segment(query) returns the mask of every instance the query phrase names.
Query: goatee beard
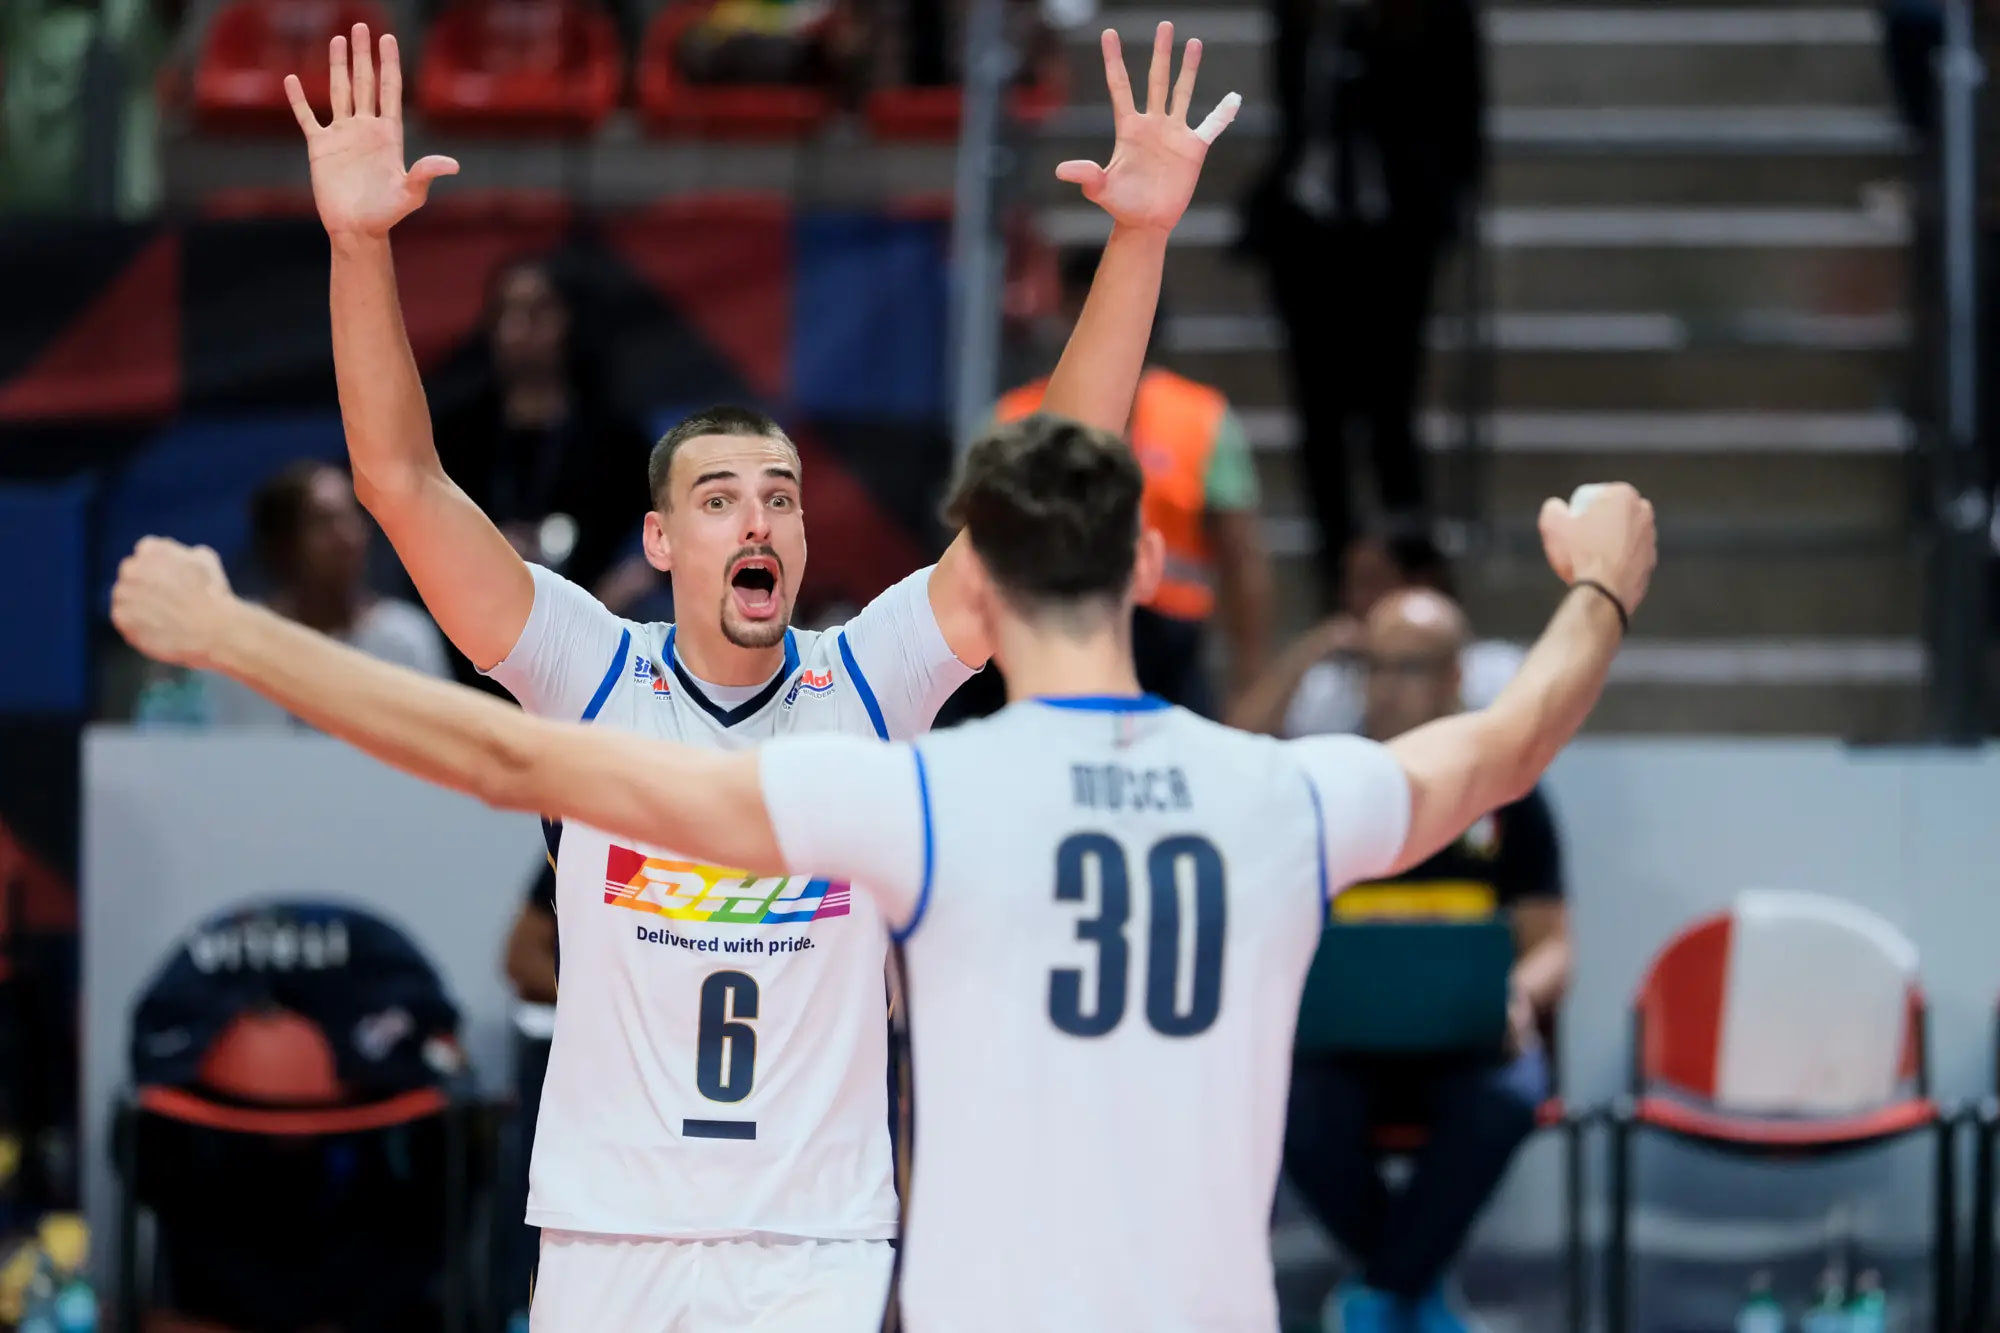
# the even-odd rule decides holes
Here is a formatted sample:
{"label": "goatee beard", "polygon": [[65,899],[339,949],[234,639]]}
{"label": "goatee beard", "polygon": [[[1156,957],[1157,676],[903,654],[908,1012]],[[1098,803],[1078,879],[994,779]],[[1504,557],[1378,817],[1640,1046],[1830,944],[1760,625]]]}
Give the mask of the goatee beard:
{"label": "goatee beard", "polygon": [[762,622],[739,623],[730,613],[726,606],[720,621],[725,638],[732,644],[741,648],[757,650],[770,648],[782,642],[788,627],[789,616]]}

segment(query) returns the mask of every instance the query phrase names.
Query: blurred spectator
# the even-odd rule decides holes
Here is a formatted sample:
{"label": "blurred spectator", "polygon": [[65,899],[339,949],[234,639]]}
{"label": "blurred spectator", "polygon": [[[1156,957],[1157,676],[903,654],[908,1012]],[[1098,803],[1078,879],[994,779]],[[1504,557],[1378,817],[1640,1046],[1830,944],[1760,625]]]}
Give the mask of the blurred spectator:
{"label": "blurred spectator", "polygon": [[[1570,955],[1556,831],[1544,798],[1536,791],[1476,822],[1460,841],[1394,878],[1397,891],[1378,900],[1399,918],[1508,914],[1516,941],[1506,1049],[1485,1055],[1372,1057],[1301,1060],[1294,1067],[1285,1156],[1288,1176],[1360,1271],[1333,1295],[1343,1333],[1459,1333],[1467,1325],[1443,1294],[1443,1280],[1477,1217],[1501,1179],[1552,1086],[1546,1036],[1569,979]],[[1391,593],[1367,618],[1363,646],[1370,663],[1366,725],[1367,735],[1385,741],[1457,710],[1456,662],[1467,636],[1465,620],[1453,601],[1430,589]],[[1373,1131],[1382,1124],[1420,1124],[1428,1131],[1407,1183],[1392,1195],[1379,1174]],[[1341,902],[1368,903],[1371,885],[1348,888]]]}
{"label": "blurred spectator", "polygon": [[1423,513],[1427,489],[1415,418],[1435,273],[1441,253],[1467,215],[1483,165],[1483,75],[1479,28],[1469,0],[1276,0],[1273,57],[1282,118],[1279,152],[1246,204],[1243,246],[1266,265],[1274,304],[1286,327],[1307,481],[1320,533],[1321,595],[1330,605],[1340,585],[1339,560],[1361,514],[1370,508],[1358,491],[1353,453],[1357,435],[1367,448],[1381,504],[1393,520]]}
{"label": "blurred spectator", "polygon": [[504,963],[506,975],[517,998],[529,1004],[554,1004],[556,1000],[557,958],[557,940],[554,869],[552,865],[543,864],[516,918],[508,939]]}
{"label": "blurred spectator", "polygon": [[[549,264],[531,259],[504,267],[489,289],[486,353],[473,390],[434,410],[435,443],[445,470],[501,529],[525,558],[548,565],[593,591],[613,612],[624,614],[662,582],[638,551],[637,534],[648,506],[644,472],[651,439],[607,400],[591,372],[593,362],[576,336],[575,303],[559,286]],[[463,662],[457,664],[461,680],[483,681]]]}
{"label": "blurred spectator", "polygon": [[[1233,727],[1287,737],[1354,733],[1362,728],[1367,680],[1364,622],[1382,600],[1402,588],[1429,588],[1450,597],[1455,595],[1448,563],[1430,538],[1418,534],[1370,533],[1352,540],[1343,561],[1341,609],[1297,639],[1241,697],[1228,718]],[[1454,687],[1464,708],[1482,708],[1491,702],[1518,670],[1524,650],[1512,643],[1492,639],[1467,642],[1459,653]]]}
{"label": "blurred spectator", "polygon": [[[263,485],[252,498],[250,518],[254,553],[272,586],[262,601],[276,612],[344,642],[372,656],[438,677],[450,675],[444,641],[429,617],[412,603],[374,595],[365,584],[369,529],[345,470],[317,461],[294,464]],[[224,676],[203,676],[207,720],[223,725],[305,726],[272,702]]]}
{"label": "blurred spectator", "polygon": [[[1133,640],[1141,684],[1148,690],[1205,715],[1218,715],[1206,669],[1206,627],[1211,618],[1219,618],[1226,643],[1231,698],[1247,688],[1263,671],[1269,642],[1272,597],[1270,565],[1259,534],[1259,485],[1244,427],[1221,393],[1149,363],[1137,391],[1128,435],[1146,474],[1144,521],[1164,534],[1168,549],[1167,572],[1156,595],[1134,613]],[[1100,257],[1097,251],[1077,250],[1061,256],[1062,338],[1066,340],[1082,311]],[[995,412],[1000,421],[1016,420],[1039,409],[1048,382],[1043,378],[1004,395]]]}

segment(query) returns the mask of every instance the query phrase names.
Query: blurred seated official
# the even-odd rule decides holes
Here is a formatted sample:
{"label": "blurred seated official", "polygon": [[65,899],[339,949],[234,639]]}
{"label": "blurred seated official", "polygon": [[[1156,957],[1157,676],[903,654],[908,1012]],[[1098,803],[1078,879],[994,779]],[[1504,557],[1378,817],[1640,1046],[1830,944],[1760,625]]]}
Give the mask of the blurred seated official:
{"label": "blurred seated official", "polygon": [[[1361,534],[1350,542],[1343,557],[1340,610],[1299,636],[1260,678],[1238,696],[1227,720],[1231,726],[1284,738],[1360,732],[1364,723],[1365,665],[1361,660],[1365,623],[1373,608],[1398,589],[1427,588],[1455,598],[1449,563],[1431,539],[1419,530],[1389,530]],[[1519,668],[1525,652],[1518,644],[1499,640],[1468,640],[1459,654],[1461,703],[1465,709],[1481,709],[1493,701]]]}
{"label": "blurred seated official", "polygon": [[[1244,426],[1220,392],[1153,364],[1163,318],[1156,320],[1127,435],[1144,473],[1143,522],[1160,531],[1167,545],[1167,569],[1155,597],[1134,611],[1133,646],[1142,688],[1209,718],[1222,716],[1207,674],[1206,628],[1212,617],[1220,620],[1225,641],[1230,699],[1257,680],[1264,668],[1271,631],[1273,577],[1259,531],[1259,485]],[[1061,255],[1060,270],[1065,339],[1080,319],[1099,259],[1097,250],[1071,250]],[[1039,410],[1048,382],[1043,378],[1004,394],[994,413],[999,423],[1017,420]]]}
{"label": "blurred seated official", "polygon": [[[590,590],[616,614],[628,615],[663,583],[638,550],[639,517],[647,505],[643,465],[653,441],[600,391],[593,358],[577,337],[575,307],[548,262],[532,259],[513,262],[500,271],[489,288],[484,347],[467,385],[438,392],[432,405],[434,434],[440,460],[449,477],[496,523],[525,560],[546,565]],[[492,688],[455,650],[451,655],[460,682]]]}
{"label": "blurred seated official", "polygon": [[[1348,1333],[1461,1333],[1470,1326],[1444,1295],[1444,1280],[1477,1217],[1536,1123],[1537,1107],[1550,1095],[1549,1024],[1568,984],[1571,962],[1557,835],[1540,789],[1476,822],[1460,840],[1386,883],[1354,885],[1333,902],[1333,921],[1480,921],[1503,913],[1510,919],[1516,959],[1510,975],[1505,1048],[1482,1054],[1300,1056],[1294,1066],[1283,1161],[1289,1179],[1355,1265],[1355,1276],[1333,1293],[1327,1326]],[[1363,642],[1368,667],[1365,726],[1368,737],[1384,742],[1461,709],[1459,656],[1467,640],[1467,624],[1455,602],[1431,589],[1391,592],[1368,615]],[[1380,1175],[1373,1131],[1385,1125],[1419,1125],[1427,1132],[1406,1185],[1392,1194]]]}
{"label": "blurred seated official", "polygon": [[[369,529],[346,470],[325,462],[306,461],[288,467],[257,490],[250,504],[250,526],[254,554],[270,582],[262,601],[274,611],[380,659],[443,679],[450,675],[444,640],[429,616],[415,604],[374,594],[366,584]],[[223,675],[207,674],[200,677],[204,720],[224,726],[305,726],[274,704]]]}

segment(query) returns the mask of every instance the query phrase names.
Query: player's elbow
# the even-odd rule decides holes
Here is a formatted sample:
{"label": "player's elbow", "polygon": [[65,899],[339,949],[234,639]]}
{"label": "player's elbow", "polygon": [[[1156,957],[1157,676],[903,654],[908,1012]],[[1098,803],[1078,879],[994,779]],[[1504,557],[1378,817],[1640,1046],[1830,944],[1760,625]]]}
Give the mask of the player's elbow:
{"label": "player's elbow", "polygon": [[441,469],[401,460],[365,462],[356,457],[353,470],[353,483],[357,502],[386,529],[393,527],[399,517],[417,509],[434,473],[441,474]]}
{"label": "player's elbow", "polygon": [[488,805],[507,810],[537,811],[546,808],[540,797],[546,785],[547,747],[533,718],[503,715],[489,720],[481,732],[472,793]]}

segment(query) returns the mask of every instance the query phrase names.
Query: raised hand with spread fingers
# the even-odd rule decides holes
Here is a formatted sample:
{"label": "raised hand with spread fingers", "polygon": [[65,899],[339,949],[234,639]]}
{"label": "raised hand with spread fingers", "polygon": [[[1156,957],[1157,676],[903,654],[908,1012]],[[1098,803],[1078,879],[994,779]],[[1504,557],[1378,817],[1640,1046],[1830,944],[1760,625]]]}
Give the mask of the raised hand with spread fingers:
{"label": "raised hand with spread fingers", "polygon": [[1163,20],[1156,28],[1144,111],[1136,106],[1117,31],[1107,28],[1100,38],[1114,117],[1115,142],[1110,160],[1102,166],[1087,160],[1069,160],[1056,167],[1057,178],[1080,186],[1085,197],[1109,213],[1117,225],[1170,231],[1179,221],[1190,200],[1209,147],[1234,118],[1242,98],[1231,91],[1197,127],[1188,122],[1202,50],[1199,38],[1185,44],[1180,74],[1168,98],[1173,61],[1174,25]]}
{"label": "raised hand with spread fingers", "polygon": [[367,26],[356,24],[350,38],[334,37],[329,46],[331,122],[322,126],[307,101],[298,76],[286,76],[286,94],[307,140],[315,204],[330,235],[381,236],[424,202],[435,179],[457,173],[460,165],[449,156],[427,156],[405,169],[402,109],[402,70],[395,36],[381,36],[379,82]]}

